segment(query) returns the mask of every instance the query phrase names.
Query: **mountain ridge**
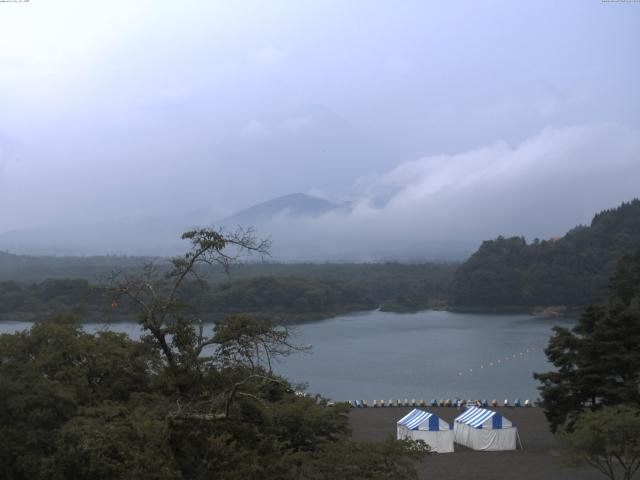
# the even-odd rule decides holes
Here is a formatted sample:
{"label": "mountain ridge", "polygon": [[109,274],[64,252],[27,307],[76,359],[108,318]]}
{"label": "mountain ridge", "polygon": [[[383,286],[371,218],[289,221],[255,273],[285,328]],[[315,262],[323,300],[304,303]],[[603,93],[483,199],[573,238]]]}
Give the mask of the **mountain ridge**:
{"label": "mountain ridge", "polygon": [[220,220],[216,223],[223,225],[228,225],[232,223],[243,224],[249,224],[258,223],[273,217],[280,215],[286,215],[294,217],[315,217],[342,208],[339,204],[307,194],[301,193],[292,193],[270,199],[258,204],[253,205]]}

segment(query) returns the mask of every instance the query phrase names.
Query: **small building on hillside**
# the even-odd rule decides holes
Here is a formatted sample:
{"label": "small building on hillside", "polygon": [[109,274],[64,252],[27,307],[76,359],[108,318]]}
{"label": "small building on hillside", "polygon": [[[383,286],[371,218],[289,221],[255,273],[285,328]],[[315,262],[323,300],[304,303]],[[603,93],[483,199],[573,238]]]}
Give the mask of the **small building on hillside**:
{"label": "small building on hillside", "polygon": [[439,453],[449,453],[454,451],[454,433],[449,424],[441,419],[436,415],[432,413],[418,409],[414,409],[397,422],[397,439],[423,440],[430,447],[432,451]]}
{"label": "small building on hillside", "polygon": [[512,422],[505,418],[498,412],[477,407],[471,407],[454,419],[454,438],[456,443],[475,450],[493,451],[506,450],[515,450],[517,447],[517,428]]}

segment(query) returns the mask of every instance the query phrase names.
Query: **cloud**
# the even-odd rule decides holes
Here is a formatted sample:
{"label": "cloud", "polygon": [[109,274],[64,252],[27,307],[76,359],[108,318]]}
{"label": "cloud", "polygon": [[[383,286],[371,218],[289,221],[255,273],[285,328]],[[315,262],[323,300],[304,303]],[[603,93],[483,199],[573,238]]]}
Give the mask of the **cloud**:
{"label": "cloud", "polygon": [[273,139],[273,133],[271,127],[260,121],[256,120],[252,120],[246,124],[242,131],[241,136],[243,139],[251,141],[265,141]]}
{"label": "cloud", "polygon": [[241,133],[241,137],[246,140],[255,141],[261,141],[272,140],[278,136],[291,135],[295,135],[300,133],[312,126],[313,120],[311,116],[299,116],[275,122],[267,122],[255,119],[248,122],[243,128]]}
{"label": "cloud", "polygon": [[297,133],[308,128],[312,125],[313,120],[311,116],[299,116],[282,121],[276,126],[282,131],[293,134]]}
{"label": "cloud", "polygon": [[257,50],[250,52],[249,57],[250,62],[255,65],[261,67],[269,68],[282,66],[285,62],[285,55],[283,51],[271,46],[266,46]]}
{"label": "cloud", "polygon": [[9,141],[0,136],[0,187],[4,182],[5,178],[10,159],[14,154],[11,148]]}
{"label": "cloud", "polygon": [[315,219],[282,221],[273,227],[274,244],[282,243],[282,251],[294,251],[311,244],[316,255],[323,251],[327,257],[348,252],[389,257],[408,255],[427,257],[437,249],[460,242],[463,250],[499,235],[523,235],[531,239],[561,235],[577,224],[588,223],[596,212],[640,196],[640,132],[623,126],[608,124],[546,129],[515,146],[502,141],[461,153],[430,156],[403,163],[383,174],[358,181],[351,209],[335,211]]}

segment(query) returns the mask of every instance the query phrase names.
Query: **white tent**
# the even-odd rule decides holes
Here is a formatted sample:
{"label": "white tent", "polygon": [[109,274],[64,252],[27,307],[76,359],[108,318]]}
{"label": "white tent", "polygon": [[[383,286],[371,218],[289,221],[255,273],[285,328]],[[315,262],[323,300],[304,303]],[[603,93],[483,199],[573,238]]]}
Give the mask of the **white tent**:
{"label": "white tent", "polygon": [[454,451],[454,435],[449,424],[433,414],[419,409],[414,409],[397,422],[397,439],[404,439],[421,440],[431,447],[432,451],[439,453],[446,453]]}
{"label": "white tent", "polygon": [[496,450],[516,450],[517,432],[515,425],[504,417],[498,412],[472,406],[454,420],[454,432],[455,442],[475,450],[495,451]]}

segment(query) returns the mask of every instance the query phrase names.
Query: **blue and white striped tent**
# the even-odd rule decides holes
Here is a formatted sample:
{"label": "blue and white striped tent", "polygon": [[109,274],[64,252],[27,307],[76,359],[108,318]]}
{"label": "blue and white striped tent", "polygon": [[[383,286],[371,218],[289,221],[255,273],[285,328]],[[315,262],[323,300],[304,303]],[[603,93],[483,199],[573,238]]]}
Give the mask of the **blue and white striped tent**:
{"label": "blue and white striped tent", "polygon": [[419,409],[414,409],[397,421],[397,439],[403,439],[422,440],[431,447],[432,451],[440,453],[454,452],[453,442],[454,438],[453,432],[450,425],[431,412],[424,411]]}
{"label": "blue and white striped tent", "polygon": [[516,450],[517,429],[512,422],[502,416],[499,412],[477,407],[471,407],[454,419],[454,432],[455,442],[476,450]]}

